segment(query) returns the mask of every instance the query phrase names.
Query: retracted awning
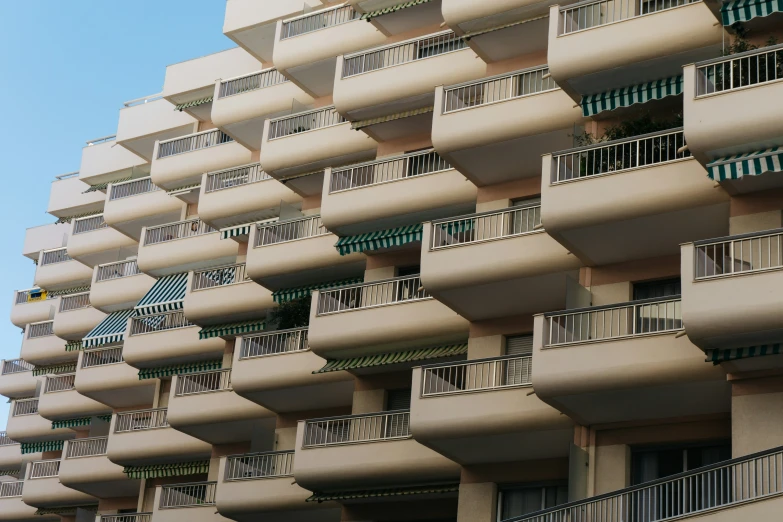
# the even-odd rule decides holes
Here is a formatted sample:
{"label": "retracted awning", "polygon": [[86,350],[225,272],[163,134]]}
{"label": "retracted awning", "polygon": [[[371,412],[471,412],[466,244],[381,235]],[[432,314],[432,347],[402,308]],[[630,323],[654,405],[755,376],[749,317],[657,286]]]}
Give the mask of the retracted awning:
{"label": "retracted awning", "polygon": [[74,219],[77,219],[96,215],[101,214],[105,211],[102,210],[97,210],[95,211],[68,216],[60,217],[54,224],[69,223]]}
{"label": "retracted awning", "polygon": [[715,364],[728,361],[760,356],[775,355],[783,354],[783,344],[779,343],[762,345],[738,348],[724,349],[712,349],[704,350],[707,356],[706,361]]}
{"label": "retracted awning", "polygon": [[95,512],[98,510],[98,504],[91,504],[87,505],[67,506],[55,507],[39,508],[36,510],[35,515],[50,515],[52,514],[62,516],[73,516],[77,515],[77,510],[80,509]]}
{"label": "retracted awning", "polygon": [[135,315],[140,316],[179,310],[183,308],[183,302],[186,292],[188,272],[161,277],[138,303],[135,308]]}
{"label": "retracted awning", "polygon": [[88,193],[98,191],[102,191],[107,189],[109,184],[114,184],[121,183],[127,181],[129,181],[133,178],[130,176],[107,182],[101,183],[95,185],[91,185],[87,190],[83,191],[83,193]]}
{"label": "retracted awning", "polygon": [[51,374],[58,374],[71,373],[76,371],[76,362],[72,363],[64,363],[52,365],[46,365],[36,366],[33,370],[33,376],[37,376]]}
{"label": "retracted awning", "polygon": [[64,440],[55,440],[51,441],[46,441],[26,443],[21,443],[21,453],[23,454],[36,453],[50,451],[58,451],[63,449],[64,444]]}
{"label": "retracted awning", "polygon": [[176,196],[185,194],[200,189],[201,185],[199,181],[199,183],[195,183],[172,189],[165,190],[169,196]]}
{"label": "retracted awning", "polygon": [[326,373],[336,371],[374,367],[408,362],[466,355],[468,348],[467,344],[458,344],[454,345],[419,349],[393,353],[359,357],[341,360],[328,360],[326,365],[320,369],[312,372],[314,374]]}
{"label": "retracted awning", "polygon": [[439,485],[391,488],[323,493],[315,493],[310,497],[305,500],[308,502],[321,502],[328,501],[399,496],[430,494],[440,494],[455,493],[459,491],[459,484],[448,484],[444,485]]}
{"label": "retracted awning", "polygon": [[[70,428],[78,427],[83,426],[88,426],[92,424],[92,417],[82,417],[78,418],[69,419],[52,421],[51,429]],[[105,422],[111,422],[111,414],[107,415],[95,416],[99,419]]]}
{"label": "retracted awning", "polygon": [[783,0],[735,0],[724,3],[721,9],[722,24],[725,26],[730,26],[738,22],[746,22],[757,17],[765,17],[777,12],[783,12]]}
{"label": "retracted awning", "polygon": [[775,147],[766,150],[724,157],[712,162],[707,165],[708,177],[716,181],[734,180],[742,178],[744,176],[755,176],[770,172],[779,172],[783,171],[783,147]]}
{"label": "retracted awning", "polygon": [[465,34],[463,37],[464,40],[468,41],[473,38],[486,34],[517,26],[522,24],[539,20],[550,17],[548,13],[544,15],[535,17],[516,21],[508,23],[498,26],[476,31]]}
{"label": "retracted awning", "polygon": [[123,471],[127,475],[129,479],[145,479],[180,476],[200,474],[207,474],[209,471],[209,460],[199,461],[179,463],[161,464],[137,466],[125,466]]}
{"label": "retracted awning", "polygon": [[252,321],[237,322],[211,326],[202,328],[199,332],[199,339],[207,339],[217,337],[234,337],[255,332],[263,331],[265,324],[264,320],[250,320]]}
{"label": "retracted awning", "polygon": [[65,350],[66,352],[75,351],[80,351],[84,349],[84,347],[82,342],[81,340],[79,341],[68,341],[65,346]]}
{"label": "retracted awning", "polygon": [[209,96],[204,98],[176,105],[174,110],[181,111],[185,109],[194,107],[209,103],[213,101],[213,96]]}
{"label": "retracted awning", "polygon": [[124,340],[127,323],[127,319],[134,313],[134,309],[114,311],[105,318],[82,339],[82,344],[84,348],[94,347],[101,345],[120,342]]}
{"label": "retracted awning", "polygon": [[423,228],[422,224],[404,226],[352,236],[340,237],[335,246],[341,256],[356,252],[370,251],[397,246],[401,246],[410,243],[422,241],[422,232]]}
{"label": "retracted awning", "polygon": [[363,278],[353,278],[344,280],[319,283],[292,288],[276,290],[272,295],[275,302],[280,303],[291,301],[305,297],[311,296],[313,291],[330,288],[334,288],[363,282]]}
{"label": "retracted awning", "polygon": [[596,115],[604,111],[616,109],[663,98],[683,94],[683,76],[677,76],[611,90],[606,92],[583,96],[581,103],[584,117],[588,117]]}
{"label": "retracted awning", "polygon": [[205,361],[152,368],[145,368],[138,371],[138,380],[143,380],[199,372],[205,371],[218,370],[222,368],[222,360],[212,360],[210,361]]}
{"label": "retracted awning", "polygon": [[434,108],[432,107],[423,107],[425,108],[414,109],[393,114],[374,118],[354,121],[351,124],[351,129],[355,130],[359,130],[365,127],[397,120],[433,112]]}
{"label": "retracted awning", "polygon": [[361,15],[361,19],[369,21],[373,18],[387,14],[393,13],[407,8],[427,3],[428,3],[432,0],[413,0],[405,2],[399,4],[374,11]]}
{"label": "retracted awning", "polygon": [[79,287],[74,287],[66,289],[49,291],[48,294],[51,297],[55,297],[73,294],[86,292],[90,291],[91,287],[89,286],[77,286]]}
{"label": "retracted awning", "polygon": [[245,235],[249,235],[252,227],[255,223],[245,223],[247,224],[236,225],[220,229],[221,236],[219,237],[222,239],[226,239],[243,236]]}

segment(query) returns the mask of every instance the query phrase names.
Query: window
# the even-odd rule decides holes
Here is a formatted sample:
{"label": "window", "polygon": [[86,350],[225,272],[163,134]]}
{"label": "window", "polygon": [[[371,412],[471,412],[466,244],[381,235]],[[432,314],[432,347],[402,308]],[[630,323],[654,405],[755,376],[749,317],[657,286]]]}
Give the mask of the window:
{"label": "window", "polygon": [[704,445],[697,445],[686,447],[669,447],[646,449],[637,449],[632,452],[632,481],[634,485],[717,463],[731,458],[731,447],[729,442]]}
{"label": "window", "polygon": [[386,411],[407,410],[410,408],[411,396],[411,389],[399,389],[397,390],[390,390],[387,392]]}
{"label": "window", "polygon": [[680,295],[681,291],[681,279],[678,277],[668,279],[636,283],[633,284],[633,299],[638,300],[654,298],[662,298],[671,296]]}
{"label": "window", "polygon": [[554,484],[552,485],[526,486],[501,488],[498,495],[498,521],[524,515],[559,505],[567,502],[568,490],[566,484]]}
{"label": "window", "polygon": [[[530,358],[523,358],[521,359],[511,359],[506,362],[504,370],[505,376],[505,385],[513,385],[530,384],[531,374]],[[522,357],[532,355],[533,334],[510,336],[506,338],[506,342],[505,351],[506,355],[513,355]]]}
{"label": "window", "polygon": [[506,337],[506,350],[505,348],[506,355],[532,355],[533,335],[531,334],[527,334],[525,335],[510,336]]}
{"label": "window", "polygon": [[420,265],[415,265],[411,266],[397,267],[397,277],[403,277],[417,275],[420,273]]}

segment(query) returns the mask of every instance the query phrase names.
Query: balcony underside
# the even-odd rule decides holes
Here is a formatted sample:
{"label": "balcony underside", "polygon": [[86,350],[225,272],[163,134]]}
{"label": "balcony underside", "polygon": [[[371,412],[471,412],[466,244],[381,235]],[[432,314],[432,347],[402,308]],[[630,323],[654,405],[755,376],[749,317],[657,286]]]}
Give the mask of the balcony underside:
{"label": "balcony underside", "polygon": [[28,323],[41,322],[53,319],[55,312],[59,308],[60,298],[31,302],[26,302],[12,305],[10,317],[11,323],[20,328],[24,328]]}
{"label": "balcony underside", "polygon": [[301,197],[290,188],[273,179],[269,179],[262,181],[210,192],[202,192],[199,199],[199,218],[216,228],[221,228],[242,223],[247,223],[269,219],[280,216],[281,205],[286,206],[290,205],[298,209],[301,208]]}
{"label": "balcony underside", "polygon": [[128,479],[124,472],[122,467],[109,461],[110,460],[105,455],[62,460],[59,477],[61,483],[67,487],[100,498],[133,497],[138,495],[140,480]]}
{"label": "balcony underside", "polygon": [[189,289],[186,294],[184,301],[184,310],[186,318],[190,321],[202,326],[266,318],[268,310],[272,309],[275,305],[270,291],[252,281],[245,282],[193,291]]}
{"label": "balcony underside", "polygon": [[[556,0],[546,0],[523,10],[518,9],[501,15],[491,17],[494,27],[501,27],[507,23],[513,23],[520,20],[531,20],[520,24],[478,35],[468,40],[468,44],[474,52],[487,62],[491,63],[521,57],[526,55],[541,54],[545,53],[547,49],[547,38],[549,26],[547,18],[538,18],[548,11],[548,6],[556,2]],[[512,12],[515,16],[506,16]],[[505,23],[501,20],[510,20]]]}
{"label": "balcony underside", "polygon": [[110,227],[100,229],[73,235],[69,238],[67,250],[70,257],[90,267],[115,261],[136,254],[139,246],[137,241]]}
{"label": "balcony underside", "polygon": [[62,519],[57,515],[36,515],[36,508],[23,502],[22,497],[8,497],[4,498],[0,498],[0,521],[5,522],[31,522],[35,521],[48,522],[58,522]]}
{"label": "balcony underside", "polygon": [[74,388],[66,391],[52,392],[46,392],[42,394],[39,400],[39,411],[40,415],[48,420],[60,420],[78,417],[89,417],[94,415],[107,414],[111,414],[111,408],[88,397],[81,395]]}
{"label": "balcony underside", "polygon": [[59,477],[53,477],[51,478],[29,479],[25,481],[22,499],[27,504],[39,508],[86,505],[87,504],[94,504],[98,502],[97,498],[82,492],[66,487],[60,483]]}
{"label": "balcony underside", "polygon": [[11,373],[0,376],[0,394],[6,397],[13,398],[22,398],[34,396],[39,378],[32,375],[32,371]]}
{"label": "balcony underside", "polygon": [[142,246],[139,251],[138,265],[141,272],[158,277],[186,271],[231,264],[235,263],[238,253],[238,242],[227,240],[221,240],[218,232],[205,234]]}
{"label": "balcony underside", "polygon": [[160,190],[114,200],[107,201],[104,211],[104,220],[111,227],[140,242],[143,227],[150,227],[175,222],[183,218],[186,204],[177,198],[169,196],[165,191]]}
{"label": "balcony underside", "polygon": [[76,433],[69,428],[62,428],[52,429],[52,422],[37,414],[17,416],[9,417],[6,431],[9,438],[18,442],[36,442],[71,439],[75,437]]}
{"label": "balcony underside", "polygon": [[86,368],[79,368],[76,375],[75,385],[77,390],[80,394],[112,407],[113,408],[146,407],[153,403],[157,379],[138,380],[138,369],[124,363]]}
{"label": "balcony underside", "polygon": [[94,281],[90,289],[90,304],[95,308],[106,313],[129,309],[136,305],[141,298],[152,288],[156,279],[148,275],[139,273],[135,275],[97,282]]}
{"label": "balcony underside", "polygon": [[212,451],[212,445],[180,432],[170,427],[117,433],[113,431],[116,420],[116,414],[112,420],[112,426],[107,449],[107,455],[110,461],[123,466],[132,466],[192,461],[209,459]]}
{"label": "balcony underside", "polygon": [[126,338],[123,349],[123,357],[128,364],[137,368],[149,368],[194,362],[221,359],[225,349],[226,341],[218,337],[206,339],[199,339],[200,326],[191,326],[130,336]]}

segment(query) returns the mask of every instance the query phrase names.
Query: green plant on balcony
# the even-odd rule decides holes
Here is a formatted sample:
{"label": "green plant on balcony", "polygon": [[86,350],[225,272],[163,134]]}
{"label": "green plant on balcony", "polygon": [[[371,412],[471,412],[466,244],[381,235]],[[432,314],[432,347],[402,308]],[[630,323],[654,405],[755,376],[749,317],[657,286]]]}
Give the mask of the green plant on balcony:
{"label": "green plant on balcony", "polygon": [[281,303],[270,314],[269,321],[275,325],[277,329],[288,329],[308,326],[309,322],[311,299],[309,296],[298,299]]}

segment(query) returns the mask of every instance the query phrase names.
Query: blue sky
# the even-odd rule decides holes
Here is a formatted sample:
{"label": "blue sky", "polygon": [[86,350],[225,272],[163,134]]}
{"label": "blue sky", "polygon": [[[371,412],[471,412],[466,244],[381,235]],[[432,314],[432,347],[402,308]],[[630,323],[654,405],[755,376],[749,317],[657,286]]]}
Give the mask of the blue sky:
{"label": "blue sky", "polygon": [[[0,359],[18,358],[22,337],[8,319],[14,290],[32,287],[35,266],[21,252],[26,228],[53,222],[56,218],[46,214],[50,184],[55,175],[78,170],[84,141],[116,133],[119,109],[124,101],[161,92],[166,65],[235,47],[221,32],[225,7],[225,0],[26,0],[22,2],[2,2],[0,6],[0,98],[3,102],[4,123],[0,128],[0,170],[2,177],[0,201]],[[0,431],[6,426],[8,405],[0,399]]]}

